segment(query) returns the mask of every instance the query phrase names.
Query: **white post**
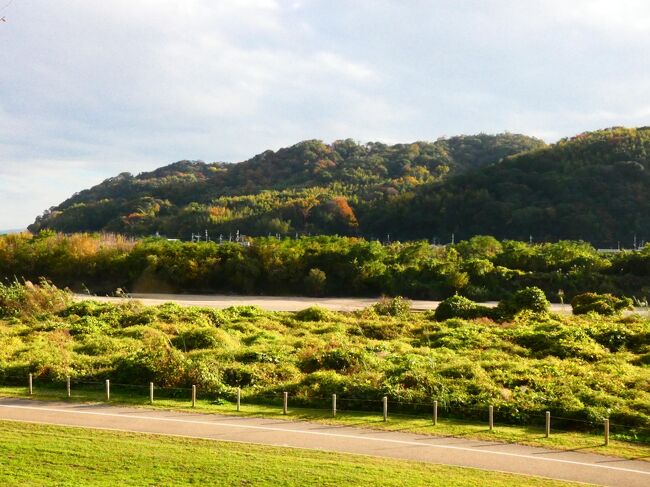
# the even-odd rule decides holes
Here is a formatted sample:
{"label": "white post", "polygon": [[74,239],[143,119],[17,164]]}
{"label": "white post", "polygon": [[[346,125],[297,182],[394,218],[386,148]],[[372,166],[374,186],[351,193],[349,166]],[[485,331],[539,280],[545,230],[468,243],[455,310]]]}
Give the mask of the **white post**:
{"label": "white post", "polygon": [[547,438],[551,437],[550,436],[551,422],[551,413],[548,411],[546,411],[545,415],[546,419],[545,436]]}
{"label": "white post", "polygon": [[67,376],[66,379],[66,385],[67,397],[70,398],[71,398],[71,380],[70,376]]}
{"label": "white post", "polygon": [[154,402],[154,383],[152,382],[150,382],[149,388],[150,404],[153,404]]}
{"label": "white post", "polygon": [[491,404],[489,407],[489,430],[492,431],[494,426],[493,410],[493,406]]}
{"label": "white post", "polygon": [[108,378],[105,382],[105,389],[106,401],[110,401],[110,381]]}
{"label": "white post", "polygon": [[237,412],[240,412],[241,408],[241,388],[238,387],[237,392],[237,400],[236,404]]}
{"label": "white post", "polygon": [[604,432],[605,446],[608,446],[609,444],[609,429],[610,424],[609,419],[605,419],[604,422]]}
{"label": "white post", "polygon": [[287,415],[288,413],[288,392],[284,392],[283,395],[283,415]]}
{"label": "white post", "polygon": [[436,399],[433,404],[433,424],[436,425],[437,425],[438,421],[438,402]]}
{"label": "white post", "polygon": [[382,400],[383,404],[383,420],[386,421],[387,421],[388,417],[388,400],[387,396],[384,396]]}
{"label": "white post", "polygon": [[28,377],[28,383],[29,395],[32,395],[33,393],[33,376],[31,372]]}
{"label": "white post", "polygon": [[333,417],[336,417],[337,411],[337,398],[336,394],[332,394],[332,413]]}
{"label": "white post", "polygon": [[196,405],[196,385],[192,385],[192,407],[194,408]]}

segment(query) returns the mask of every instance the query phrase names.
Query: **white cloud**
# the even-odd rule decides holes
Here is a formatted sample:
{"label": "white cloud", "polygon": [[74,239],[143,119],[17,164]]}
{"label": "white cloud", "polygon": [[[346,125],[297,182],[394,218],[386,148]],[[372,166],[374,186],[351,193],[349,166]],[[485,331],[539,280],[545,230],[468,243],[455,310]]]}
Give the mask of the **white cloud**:
{"label": "white cloud", "polygon": [[650,70],[645,60],[650,39],[650,4],[641,0],[604,1],[600,0],[473,1],[321,0],[137,0],[90,1],[86,0],[55,0],[48,2],[14,2],[5,13],[9,22],[0,26],[0,206],[0,228],[27,225],[39,212],[75,192],[126,169],[135,173],[181,159],[240,161],[268,148],[278,148],[306,138],[405,141],[434,139],[443,134],[502,131],[527,132],[551,140],[601,126],[649,124]]}

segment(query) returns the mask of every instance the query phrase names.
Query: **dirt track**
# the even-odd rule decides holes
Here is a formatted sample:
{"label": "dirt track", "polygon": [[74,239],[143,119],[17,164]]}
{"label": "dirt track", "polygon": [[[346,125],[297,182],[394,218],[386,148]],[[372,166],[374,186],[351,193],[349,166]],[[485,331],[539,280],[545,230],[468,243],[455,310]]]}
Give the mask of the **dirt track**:
{"label": "dirt track", "polygon": [[[182,305],[211,307],[221,309],[238,305],[255,305],[270,311],[297,311],[315,305],[334,311],[352,311],[362,309],[377,302],[380,298],[321,298],[299,297],[249,296],[214,295],[149,294],[133,294],[129,296],[147,305],[157,305],[167,302],[172,302]],[[432,310],[438,306],[440,301],[412,300],[412,308],[419,311]],[[80,295],[76,295],[76,299],[92,299],[109,302],[120,302],[122,298]],[[554,312],[571,313],[570,305],[551,304],[551,308]],[[496,301],[481,304],[492,307],[497,305]]]}
{"label": "dirt track", "polygon": [[12,398],[0,398],[0,419],[61,425],[180,436],[312,449],[470,467],[610,486],[643,487],[650,485],[650,462],[629,460],[576,451],[560,451],[494,442],[445,437],[436,437],[397,432],[377,431],[354,427],[328,425],[296,421],[185,413],[138,408],[114,407],[102,404],[73,404],[62,402],[43,402]]}

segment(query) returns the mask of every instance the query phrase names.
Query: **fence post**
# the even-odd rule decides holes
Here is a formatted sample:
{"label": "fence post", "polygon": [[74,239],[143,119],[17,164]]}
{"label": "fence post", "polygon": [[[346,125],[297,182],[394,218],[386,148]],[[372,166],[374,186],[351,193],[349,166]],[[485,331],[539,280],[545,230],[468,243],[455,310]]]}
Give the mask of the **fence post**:
{"label": "fence post", "polygon": [[550,436],[551,422],[551,413],[548,411],[546,411],[545,415],[546,419],[545,436],[547,438],[551,437]]}
{"label": "fence post", "polygon": [[283,395],[283,415],[287,415],[288,413],[288,392],[284,392]]}
{"label": "fence post", "polygon": [[332,394],[332,413],[333,417],[336,417],[337,411],[337,398],[336,394]]}
{"label": "fence post", "polygon": [[192,385],[192,407],[194,408],[196,405],[196,385]]}
{"label": "fence post", "polygon": [[29,395],[32,395],[33,393],[33,377],[32,373],[29,373],[28,380],[28,385]]}
{"label": "fence post", "polygon": [[605,446],[608,446],[609,444],[609,437],[610,423],[609,419],[605,419],[604,422],[604,434]]}
{"label": "fence post", "polygon": [[494,426],[494,415],[493,417],[494,410],[492,405],[490,405],[489,408],[489,430],[492,431]]}
{"label": "fence post", "polygon": [[105,389],[106,401],[110,401],[110,380],[108,379],[106,379],[105,384]]}
{"label": "fence post", "polygon": [[383,404],[383,421],[387,421],[388,415],[388,400],[387,396],[384,396],[382,400]]}
{"label": "fence post", "polygon": [[436,399],[433,403],[433,424],[436,425],[437,425],[438,421],[438,402]]}
{"label": "fence post", "polygon": [[154,402],[154,383],[152,382],[150,382],[149,387],[149,394],[150,404],[153,404]]}
{"label": "fence post", "polygon": [[236,408],[237,412],[240,412],[241,408],[241,387],[240,389],[238,386],[237,391]]}
{"label": "fence post", "polygon": [[70,376],[67,376],[66,379],[66,385],[67,397],[70,398],[71,398],[71,380]]}

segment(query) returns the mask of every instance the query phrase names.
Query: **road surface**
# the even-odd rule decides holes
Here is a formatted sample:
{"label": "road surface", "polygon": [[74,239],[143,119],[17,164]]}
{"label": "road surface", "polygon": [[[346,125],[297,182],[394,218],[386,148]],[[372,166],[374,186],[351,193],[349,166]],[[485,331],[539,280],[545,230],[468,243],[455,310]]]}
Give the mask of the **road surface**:
{"label": "road surface", "polygon": [[399,432],[391,432],[287,420],[249,418],[108,406],[104,404],[74,404],[62,402],[44,402],[13,398],[0,398],[0,419],[59,425],[189,437],[225,441],[232,441],[385,457],[404,460],[469,467],[617,487],[647,487],[650,483],[650,462],[624,459],[576,451],[560,451],[494,442],[445,437],[435,437]]}
{"label": "road surface", "polygon": [[[156,305],[171,302],[186,306],[198,306],[222,309],[230,306],[249,305],[255,305],[270,311],[298,311],[316,305],[334,311],[353,311],[362,309],[376,303],[381,298],[327,298],[293,297],[255,296],[162,294],[131,294],[130,298],[135,299],[146,305]],[[412,300],[412,309],[419,311],[434,310],[438,305],[440,301]],[[98,296],[92,296],[77,294],[75,299],[92,299],[107,302],[112,302],[116,303],[125,300],[121,298]],[[551,311],[571,314],[571,305],[551,304]],[[480,303],[492,307],[497,306],[497,302]]]}

